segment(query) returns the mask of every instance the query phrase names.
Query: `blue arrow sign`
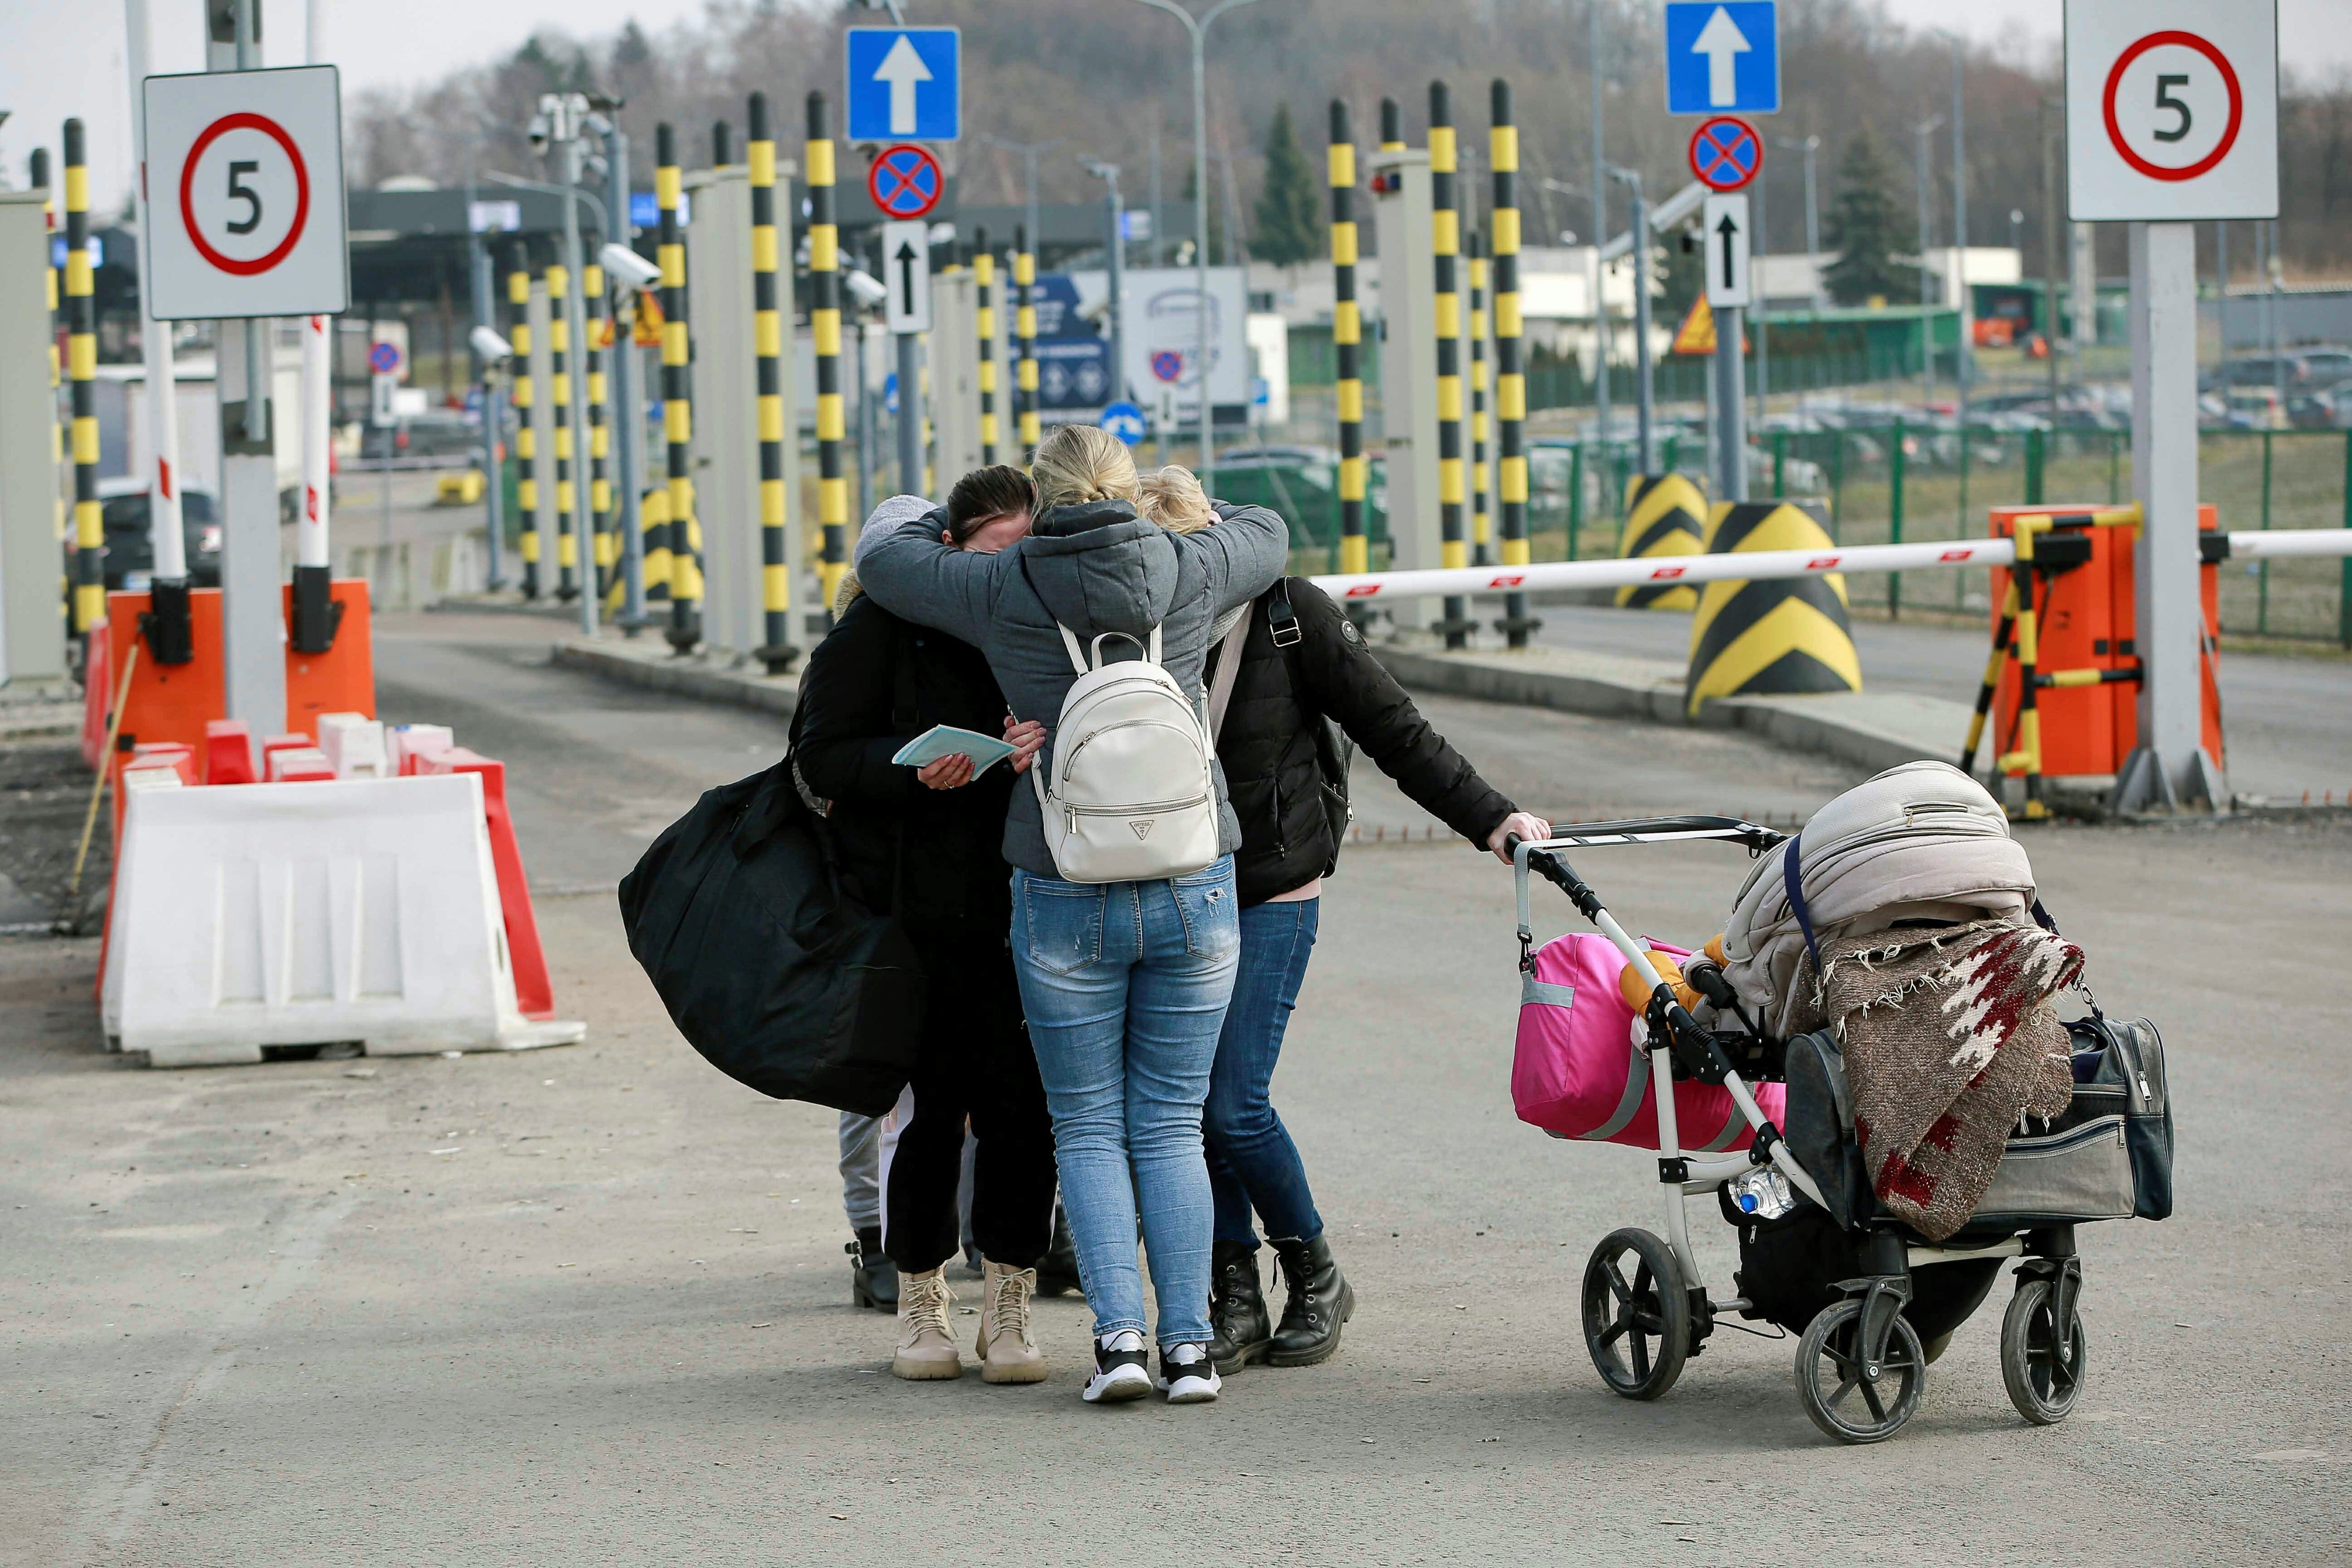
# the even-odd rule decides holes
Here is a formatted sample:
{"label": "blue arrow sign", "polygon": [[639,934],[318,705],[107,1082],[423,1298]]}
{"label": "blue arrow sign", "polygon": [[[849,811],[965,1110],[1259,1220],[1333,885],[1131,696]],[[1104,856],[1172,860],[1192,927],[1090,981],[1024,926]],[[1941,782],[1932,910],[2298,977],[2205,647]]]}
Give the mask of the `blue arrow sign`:
{"label": "blue arrow sign", "polygon": [[1665,78],[1668,113],[1698,114],[1719,112],[1773,113],[1782,107],[1775,0],[1669,0],[1664,8]]}
{"label": "blue arrow sign", "polygon": [[1127,401],[1117,401],[1105,407],[1098,421],[1100,427],[1118,437],[1124,444],[1132,447],[1143,440],[1146,431],[1145,413],[1136,404]]}
{"label": "blue arrow sign", "polygon": [[853,142],[910,140],[931,142],[955,141],[961,138],[960,28],[864,27],[846,30],[846,139]]}

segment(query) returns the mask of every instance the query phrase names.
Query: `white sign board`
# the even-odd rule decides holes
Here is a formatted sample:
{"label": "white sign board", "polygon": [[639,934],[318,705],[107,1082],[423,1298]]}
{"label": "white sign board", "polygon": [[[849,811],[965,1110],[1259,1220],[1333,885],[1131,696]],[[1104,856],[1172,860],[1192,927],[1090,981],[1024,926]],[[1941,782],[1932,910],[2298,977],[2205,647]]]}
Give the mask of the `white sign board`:
{"label": "white sign board", "polygon": [[931,329],[931,299],[929,236],[929,225],[924,220],[889,221],[882,224],[884,281],[887,288],[886,325],[892,333],[923,333]]}
{"label": "white sign board", "polygon": [[145,288],[156,319],[179,320],[339,314],[349,307],[348,257],[338,77],[335,68],[321,66],[263,71],[149,77],[142,83],[145,110],[144,172],[150,196],[151,243],[143,247]]}
{"label": "white sign board", "polygon": [[[1173,393],[1172,407],[1181,420],[1198,417],[1200,281],[1194,268],[1128,269],[1122,277],[1121,331],[1127,386]],[[1249,401],[1252,369],[1246,337],[1247,288],[1242,268],[1214,267],[1208,269],[1208,363],[1210,394],[1216,406],[1242,406]]]}
{"label": "white sign board", "polygon": [[1702,225],[1706,297],[1711,309],[1743,308],[1751,304],[1751,241],[1749,201],[1745,192],[1710,195],[1704,201]]}
{"label": "white sign board", "polygon": [[2274,0],[2243,0],[2225,6],[2208,0],[2067,0],[2065,14],[2066,119],[2070,216],[2076,221],[2195,221],[2276,217],[2278,211],[2277,108],[2277,29]]}

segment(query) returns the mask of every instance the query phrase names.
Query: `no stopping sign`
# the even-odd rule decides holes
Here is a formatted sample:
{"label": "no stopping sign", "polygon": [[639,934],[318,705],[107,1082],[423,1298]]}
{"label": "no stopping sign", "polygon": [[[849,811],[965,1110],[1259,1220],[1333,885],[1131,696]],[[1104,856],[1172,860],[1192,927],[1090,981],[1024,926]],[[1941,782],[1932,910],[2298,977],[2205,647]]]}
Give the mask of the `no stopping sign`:
{"label": "no stopping sign", "polygon": [[146,114],[145,173],[152,237],[145,250],[145,283],[157,317],[169,320],[341,313],[348,305],[348,270],[337,74],[331,66],[280,70],[148,78],[142,85]]}

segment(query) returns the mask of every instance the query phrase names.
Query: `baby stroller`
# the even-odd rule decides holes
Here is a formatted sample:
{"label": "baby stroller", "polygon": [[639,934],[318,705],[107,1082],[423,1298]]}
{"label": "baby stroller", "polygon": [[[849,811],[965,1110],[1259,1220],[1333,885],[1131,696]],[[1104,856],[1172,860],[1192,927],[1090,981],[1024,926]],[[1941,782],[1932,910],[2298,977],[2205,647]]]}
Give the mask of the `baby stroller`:
{"label": "baby stroller", "polygon": [[[1520,1115],[1556,1135],[1654,1147],[1664,1200],[1665,1237],[1634,1226],[1611,1232],[1591,1253],[1581,1281],[1581,1323],[1595,1368],[1610,1391],[1636,1401],[1662,1397],[1727,1315],[1769,1322],[1799,1337],[1794,1380],[1806,1414],[1825,1435],[1848,1444],[1883,1441],[1917,1412],[1928,1366],[1993,1289],[2004,1261],[2018,1260],[2000,1344],[2004,1384],[2020,1415],[2035,1425],[2063,1420],[2080,1397],[2087,1370],[2075,1226],[2100,1219],[2169,1215],[2171,1135],[2161,1044],[2153,1025],[2092,1016],[2068,1023],[2073,1096],[2063,1113],[2012,1131],[1990,1184],[1959,1229],[1932,1241],[1878,1200],[1864,1164],[1841,1040],[1832,1027],[1782,1038],[1770,1030],[1791,1014],[1759,983],[1774,955],[1734,918],[1731,957],[1685,956],[1679,977],[1662,975],[1646,943],[1630,938],[1561,850],[1716,839],[1742,845],[1759,862],[1741,900],[1781,879],[1811,948],[1800,882],[1834,881],[1838,856],[1903,833],[1958,823],[1921,805],[1969,813],[1962,836],[2008,831],[1999,807],[1973,781],[1941,764],[1911,764],[1859,787],[1819,813],[1798,839],[1730,816],[1689,816],[1560,826],[1547,841],[1513,844],[1523,985],[1522,1025],[1513,1087]],[[1740,1263],[1730,1296],[1710,1294],[1692,1249],[1686,1202],[1707,1194],[1739,1234]],[[1565,935],[1537,952],[1530,924],[1529,873],[1558,885],[1601,936]],[[1846,918],[1822,933],[1825,943],[1872,921]],[[1949,914],[1948,904],[1930,898],[1898,906]],[[1630,975],[1597,986],[1601,962]],[[1581,1035],[1562,1034],[1581,1007]],[[1849,883],[1846,907],[1868,896]]]}

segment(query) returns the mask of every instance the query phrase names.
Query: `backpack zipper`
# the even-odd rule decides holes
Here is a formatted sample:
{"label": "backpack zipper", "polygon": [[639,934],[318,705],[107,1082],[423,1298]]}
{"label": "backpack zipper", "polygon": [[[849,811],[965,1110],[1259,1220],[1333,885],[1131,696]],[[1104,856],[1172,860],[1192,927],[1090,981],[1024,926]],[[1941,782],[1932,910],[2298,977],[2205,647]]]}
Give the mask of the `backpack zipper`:
{"label": "backpack zipper", "polygon": [[1206,791],[1200,795],[1184,799],[1139,804],[1128,806],[1083,806],[1063,803],[1062,808],[1066,819],[1066,832],[1076,834],[1080,816],[1124,817],[1152,816],[1198,805],[1208,802],[1212,798]]}
{"label": "backpack zipper", "polygon": [[1097,738],[1119,730],[1140,727],[1162,728],[1180,734],[1186,733],[1179,726],[1160,721],[1148,720],[1131,720],[1118,721],[1092,731],[1067,756],[1057,760],[1057,773],[1061,779],[1066,780],[1086,749]]}

